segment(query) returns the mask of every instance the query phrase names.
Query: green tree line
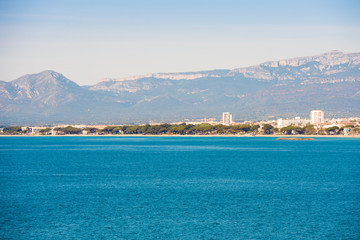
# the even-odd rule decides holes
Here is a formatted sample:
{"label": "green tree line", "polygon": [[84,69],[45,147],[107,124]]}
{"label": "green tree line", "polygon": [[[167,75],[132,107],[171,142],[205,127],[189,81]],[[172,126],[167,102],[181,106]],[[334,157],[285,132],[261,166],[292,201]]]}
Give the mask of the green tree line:
{"label": "green tree line", "polygon": [[[216,135],[249,134],[264,134],[266,135],[275,134],[298,135],[296,134],[313,135],[317,134],[322,135],[334,135],[343,134],[345,128],[350,128],[353,133],[359,133],[359,128],[355,125],[348,125],[340,128],[336,126],[323,129],[315,129],[313,125],[307,125],[303,127],[295,126],[288,126],[281,128],[276,128],[270,124],[265,124],[261,127],[257,124],[246,124],[226,126],[221,124],[213,125],[207,123],[192,125],[194,124],[187,124],[183,123],[181,124],[139,125],[108,126],[103,129],[99,129],[92,127],[82,129],[71,126],[54,128],[55,133],[60,135],[67,134],[82,134],[83,129],[89,134],[97,134],[101,135],[110,134],[131,134],[154,135]],[[28,133],[27,131],[22,131],[21,125],[3,128],[3,134],[12,135],[20,135]],[[40,129],[39,133],[43,135],[47,135],[51,133],[51,128]]]}
{"label": "green tree line", "polygon": [[231,134],[244,133],[257,132],[260,126],[258,125],[253,125],[253,126],[245,124],[241,125],[226,126],[221,124],[215,125],[205,123],[196,125],[183,123],[178,125],[171,124],[149,125],[136,125],[114,126],[108,126],[101,130],[89,129],[85,129],[93,133],[96,132],[102,134],[132,134],[155,135],[169,134],[184,135],[200,135],[223,134]]}

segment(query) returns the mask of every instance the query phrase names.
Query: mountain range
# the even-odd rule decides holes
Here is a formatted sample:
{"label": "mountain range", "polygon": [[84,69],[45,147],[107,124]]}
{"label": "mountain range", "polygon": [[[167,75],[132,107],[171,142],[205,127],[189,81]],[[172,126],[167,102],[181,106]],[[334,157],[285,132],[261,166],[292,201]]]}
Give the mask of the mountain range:
{"label": "mountain range", "polygon": [[225,69],[195,72],[167,73],[160,73],[119,79],[107,78],[92,86],[80,86],[59,73],[47,70],[36,74],[28,74],[10,82],[0,81],[0,124],[7,125],[24,124],[97,123],[109,124],[132,123],[146,123],[150,121],[182,121],[186,118],[193,119],[208,117],[220,118],[222,112],[227,111],[232,113],[236,121],[267,119],[271,117],[308,117],[310,111],[314,109],[322,109],[325,113],[325,117],[344,117],[360,115],[360,53],[345,53],[338,51],[333,51],[319,55],[267,62],[254,66],[229,70]]}

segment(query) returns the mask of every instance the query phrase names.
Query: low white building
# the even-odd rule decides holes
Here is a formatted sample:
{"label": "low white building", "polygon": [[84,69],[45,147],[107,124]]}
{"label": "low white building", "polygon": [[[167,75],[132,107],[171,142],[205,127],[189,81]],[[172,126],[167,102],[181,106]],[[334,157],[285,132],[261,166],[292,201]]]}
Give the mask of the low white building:
{"label": "low white building", "polygon": [[297,126],[306,126],[311,121],[308,119],[303,119],[299,117],[295,117],[294,119],[283,119],[281,118],[277,119],[277,127],[280,128],[285,127],[290,125]]}

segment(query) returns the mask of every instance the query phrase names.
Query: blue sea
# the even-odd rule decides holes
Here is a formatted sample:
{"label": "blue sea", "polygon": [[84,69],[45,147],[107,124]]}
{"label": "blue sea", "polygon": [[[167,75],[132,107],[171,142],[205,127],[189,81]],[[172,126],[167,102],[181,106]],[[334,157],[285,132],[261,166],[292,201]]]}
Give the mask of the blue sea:
{"label": "blue sea", "polygon": [[313,141],[279,141],[271,137],[251,137],[247,138],[231,137],[0,137],[0,239],[7,239],[360,239],[360,139],[346,138],[317,138]]}

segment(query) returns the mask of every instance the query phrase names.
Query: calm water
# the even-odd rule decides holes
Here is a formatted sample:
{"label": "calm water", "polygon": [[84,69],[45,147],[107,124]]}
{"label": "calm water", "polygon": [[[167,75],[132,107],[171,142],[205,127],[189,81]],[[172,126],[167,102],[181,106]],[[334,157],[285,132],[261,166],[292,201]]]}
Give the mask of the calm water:
{"label": "calm water", "polygon": [[11,239],[360,239],[360,139],[319,138],[314,141],[277,141],[273,138],[255,138],[149,137],[0,137],[0,238]]}

